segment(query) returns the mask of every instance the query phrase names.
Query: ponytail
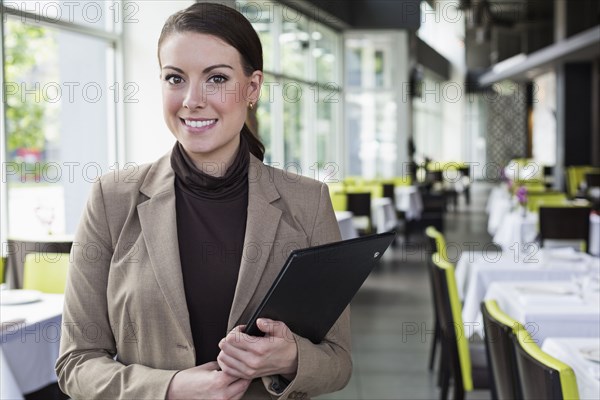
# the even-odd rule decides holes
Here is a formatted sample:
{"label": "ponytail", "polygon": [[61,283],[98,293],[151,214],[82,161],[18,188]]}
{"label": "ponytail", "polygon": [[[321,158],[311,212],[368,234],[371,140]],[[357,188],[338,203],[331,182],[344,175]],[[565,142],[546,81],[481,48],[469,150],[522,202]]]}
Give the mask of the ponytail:
{"label": "ponytail", "polygon": [[240,134],[243,135],[247,141],[250,152],[257,158],[262,161],[264,161],[265,148],[263,144],[260,140],[250,129],[245,122]]}

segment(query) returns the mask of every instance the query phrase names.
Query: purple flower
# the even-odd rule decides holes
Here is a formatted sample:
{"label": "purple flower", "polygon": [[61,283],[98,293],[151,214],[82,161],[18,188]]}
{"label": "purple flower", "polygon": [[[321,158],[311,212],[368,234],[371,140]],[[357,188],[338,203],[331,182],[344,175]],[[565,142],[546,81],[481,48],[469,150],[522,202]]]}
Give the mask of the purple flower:
{"label": "purple flower", "polygon": [[526,187],[522,186],[520,186],[517,190],[516,194],[518,201],[520,204],[524,204],[527,203],[527,191]]}

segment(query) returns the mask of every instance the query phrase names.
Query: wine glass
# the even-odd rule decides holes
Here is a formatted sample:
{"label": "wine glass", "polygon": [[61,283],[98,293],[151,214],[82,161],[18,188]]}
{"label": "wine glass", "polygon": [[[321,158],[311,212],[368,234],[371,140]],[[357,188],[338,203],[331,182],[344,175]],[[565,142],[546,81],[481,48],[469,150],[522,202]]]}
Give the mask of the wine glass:
{"label": "wine glass", "polygon": [[52,225],[54,221],[55,217],[55,212],[54,207],[46,205],[40,205],[35,208],[35,214],[38,219],[46,228],[48,232],[48,235],[52,235]]}

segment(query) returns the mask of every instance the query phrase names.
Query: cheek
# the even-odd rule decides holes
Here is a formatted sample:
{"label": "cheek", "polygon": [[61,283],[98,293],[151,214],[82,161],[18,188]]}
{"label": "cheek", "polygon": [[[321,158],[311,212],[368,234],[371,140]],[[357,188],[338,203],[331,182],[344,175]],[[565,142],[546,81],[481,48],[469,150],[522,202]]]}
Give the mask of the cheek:
{"label": "cheek", "polygon": [[162,96],[163,104],[163,110],[166,116],[173,113],[178,111],[180,107],[181,102],[180,102],[178,97],[171,91],[167,90],[163,90]]}

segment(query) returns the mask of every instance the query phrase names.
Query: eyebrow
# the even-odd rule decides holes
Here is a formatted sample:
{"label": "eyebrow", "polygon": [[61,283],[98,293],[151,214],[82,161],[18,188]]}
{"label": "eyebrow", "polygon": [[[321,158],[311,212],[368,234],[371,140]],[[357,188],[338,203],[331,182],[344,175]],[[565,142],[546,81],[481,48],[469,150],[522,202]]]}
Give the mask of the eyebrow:
{"label": "eyebrow", "polygon": [[[207,67],[201,72],[205,74],[215,69],[220,68],[228,68],[232,70],[233,70],[233,67],[229,65],[225,64],[218,64]],[[167,65],[162,68],[164,69],[171,69],[183,74],[185,72],[181,69],[170,65]]]}

